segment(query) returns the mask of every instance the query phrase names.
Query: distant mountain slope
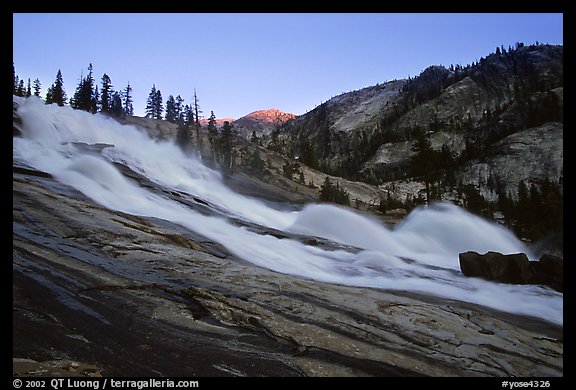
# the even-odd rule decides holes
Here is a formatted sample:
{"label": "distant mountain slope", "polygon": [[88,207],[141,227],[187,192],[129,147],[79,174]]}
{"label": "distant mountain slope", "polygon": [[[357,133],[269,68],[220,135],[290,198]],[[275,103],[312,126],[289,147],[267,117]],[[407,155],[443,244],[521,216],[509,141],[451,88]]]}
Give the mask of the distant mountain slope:
{"label": "distant mountain slope", "polygon": [[[500,49],[470,66],[431,66],[413,79],[392,81],[336,96],[311,111],[288,122],[282,127],[279,142],[271,146],[287,155],[299,156],[301,162],[335,175],[378,183],[411,176],[411,158],[415,155],[411,149],[418,135],[425,133],[436,150],[446,149],[457,161],[460,172],[475,159],[483,159],[492,152],[497,142],[512,134],[551,123],[558,123],[562,135],[563,109],[563,47],[548,45],[520,45],[516,48]],[[556,164],[547,172],[553,182],[561,181],[562,159],[550,158]],[[518,180],[535,181],[543,178],[530,177],[531,173],[542,170],[524,170],[525,175],[513,175],[516,179],[507,190],[514,190]],[[548,144],[543,152],[553,155],[562,155],[562,136],[552,145]]]}
{"label": "distant mountain slope", "polygon": [[258,137],[267,136],[277,127],[279,127],[289,120],[296,117],[296,115],[287,113],[274,108],[271,109],[259,110],[248,114],[238,119],[233,123],[235,131],[241,136],[248,139],[251,137],[254,131]]}
{"label": "distant mountain slope", "polygon": [[[217,128],[218,127],[222,127],[224,124],[224,122],[229,121],[227,122],[232,123],[236,120],[233,118],[216,118],[215,120]],[[203,126],[207,126],[209,122],[209,120],[208,118],[204,118],[200,120],[201,125]]]}

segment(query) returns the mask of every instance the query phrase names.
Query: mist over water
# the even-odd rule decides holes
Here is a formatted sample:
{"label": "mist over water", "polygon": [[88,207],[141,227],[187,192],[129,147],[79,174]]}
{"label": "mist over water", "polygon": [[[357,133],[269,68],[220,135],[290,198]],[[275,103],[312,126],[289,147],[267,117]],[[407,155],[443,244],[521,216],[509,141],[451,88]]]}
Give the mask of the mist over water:
{"label": "mist over water", "polygon": [[[136,215],[157,217],[174,222],[216,241],[241,258],[256,265],[276,271],[327,282],[356,286],[413,291],[474,303],[509,312],[539,317],[562,325],[563,295],[548,288],[499,284],[478,279],[464,277],[459,270],[458,253],[469,250],[483,253],[490,250],[505,253],[531,252],[512,233],[502,227],[472,215],[459,207],[446,203],[416,209],[392,230],[380,222],[348,208],[324,204],[311,204],[298,211],[277,210],[260,201],[234,193],[223,184],[219,173],[205,166],[199,160],[186,156],[172,141],[155,141],[133,126],[121,125],[109,118],[54,105],[46,105],[40,98],[19,99],[18,112],[23,122],[23,137],[13,139],[13,158],[50,173],[58,180],[77,189],[95,201],[109,208]],[[122,163],[161,186],[193,195],[224,211],[222,216],[205,216],[183,205],[139,186],[121,174],[113,162]],[[322,237],[340,244],[342,249],[328,250],[295,240],[257,233],[230,223],[228,216],[287,232]],[[101,154],[88,151],[78,143],[114,145],[102,150]]]}

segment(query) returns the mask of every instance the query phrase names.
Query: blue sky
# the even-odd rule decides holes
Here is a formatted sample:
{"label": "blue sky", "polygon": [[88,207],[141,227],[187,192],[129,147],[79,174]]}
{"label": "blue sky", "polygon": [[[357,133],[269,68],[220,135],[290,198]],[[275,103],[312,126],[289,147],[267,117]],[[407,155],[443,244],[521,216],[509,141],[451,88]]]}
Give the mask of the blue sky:
{"label": "blue sky", "polygon": [[72,96],[82,72],[86,74],[89,62],[93,64],[94,76],[98,83],[105,72],[109,75],[116,90],[123,89],[129,81],[133,88],[135,115],[143,115],[147,97],[153,83],[161,91],[165,102],[169,95],[181,95],[187,104],[191,102],[195,87],[205,118],[213,111],[218,118],[238,118],[255,110],[273,108],[300,115],[338,94],[383,82],[417,75],[430,65],[468,64],[494,51],[497,46],[514,46],[515,42],[563,44],[563,14],[508,13],[456,14],[362,14],[358,13],[312,14],[297,13],[293,14],[167,14],[88,14],[84,13],[38,14],[13,14],[13,58],[17,75],[25,80],[39,78],[42,84],[41,96],[54,81],[57,71],[61,69],[67,94]]}

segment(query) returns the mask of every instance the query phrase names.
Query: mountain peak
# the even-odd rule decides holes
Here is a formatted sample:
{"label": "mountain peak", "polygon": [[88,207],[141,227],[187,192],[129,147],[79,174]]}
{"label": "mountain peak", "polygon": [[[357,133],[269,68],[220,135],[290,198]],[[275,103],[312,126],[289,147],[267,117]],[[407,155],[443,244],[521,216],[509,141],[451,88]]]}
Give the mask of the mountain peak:
{"label": "mountain peak", "polygon": [[255,131],[257,136],[268,135],[273,131],[275,127],[283,124],[289,120],[296,117],[296,115],[284,112],[276,108],[272,108],[268,109],[258,110],[245,115],[234,122],[234,129],[242,136],[246,138],[252,137],[251,136]]}
{"label": "mountain peak", "polygon": [[283,122],[296,116],[297,115],[286,113],[276,108],[271,108],[269,109],[257,110],[246,115],[238,120],[239,121],[243,119],[257,120],[258,121],[268,123],[272,123],[279,120]]}

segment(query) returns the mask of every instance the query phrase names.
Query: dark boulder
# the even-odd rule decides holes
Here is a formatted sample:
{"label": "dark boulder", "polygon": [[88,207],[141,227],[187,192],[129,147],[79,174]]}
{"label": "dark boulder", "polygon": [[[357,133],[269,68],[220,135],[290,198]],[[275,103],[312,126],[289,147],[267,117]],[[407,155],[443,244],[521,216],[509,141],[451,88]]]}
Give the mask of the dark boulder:
{"label": "dark boulder", "polygon": [[459,255],[460,263],[460,268],[465,276],[478,277],[489,280],[505,283],[522,284],[522,282],[531,276],[531,271],[528,258],[524,253],[506,255],[496,252],[488,252],[482,255],[476,252],[469,251]]}
{"label": "dark boulder", "polygon": [[545,255],[538,261],[529,261],[528,257],[523,253],[505,255],[497,252],[488,252],[485,254],[481,254],[471,251],[459,254],[460,267],[463,274],[470,277],[479,277],[484,279],[501,283],[520,284],[536,284],[545,285],[561,292],[563,291],[563,263],[562,259],[551,255]]}
{"label": "dark boulder", "polygon": [[530,262],[534,270],[534,279],[531,283],[538,284],[547,285],[560,292],[563,292],[563,259],[553,255],[545,254],[536,262]]}

